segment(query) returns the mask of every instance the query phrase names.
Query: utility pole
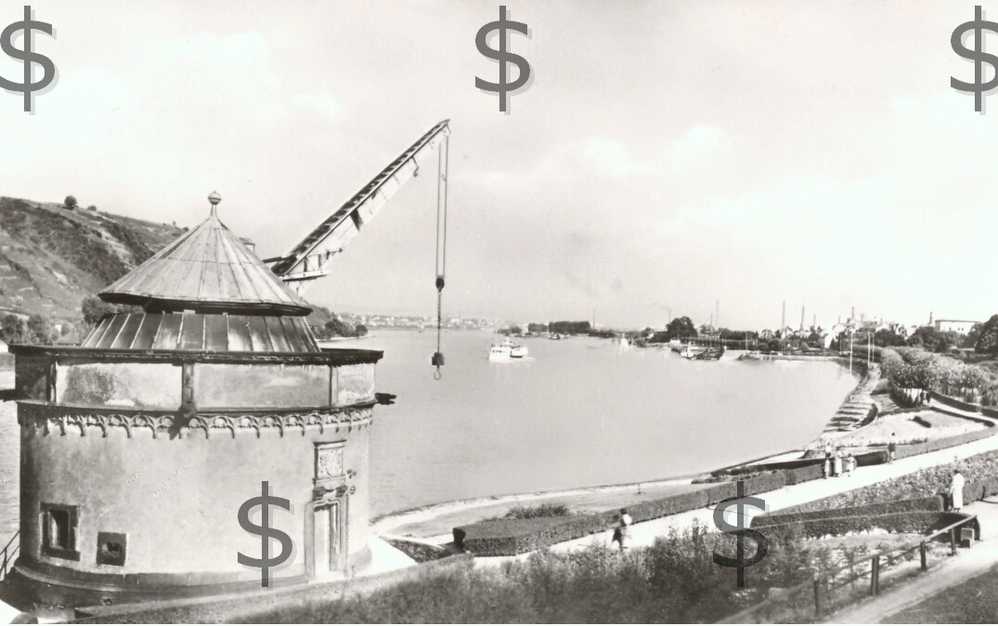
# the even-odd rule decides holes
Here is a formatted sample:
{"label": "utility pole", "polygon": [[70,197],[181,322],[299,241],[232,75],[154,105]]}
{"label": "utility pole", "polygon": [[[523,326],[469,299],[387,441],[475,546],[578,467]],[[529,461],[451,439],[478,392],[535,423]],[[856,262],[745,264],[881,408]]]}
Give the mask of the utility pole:
{"label": "utility pole", "polygon": [[852,325],[851,323],[848,329],[849,337],[849,370],[851,375],[853,371],[852,363],[853,359],[853,341],[854,335]]}

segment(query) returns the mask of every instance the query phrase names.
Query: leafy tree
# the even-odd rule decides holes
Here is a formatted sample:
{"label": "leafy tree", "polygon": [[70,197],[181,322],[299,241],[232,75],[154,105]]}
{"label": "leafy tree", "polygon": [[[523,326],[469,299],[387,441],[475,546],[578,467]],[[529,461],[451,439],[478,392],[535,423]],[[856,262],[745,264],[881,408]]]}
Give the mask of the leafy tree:
{"label": "leafy tree", "polygon": [[978,330],[978,335],[974,346],[975,352],[994,355],[998,354],[998,314],[991,316]]}
{"label": "leafy tree", "polygon": [[48,319],[38,314],[31,314],[26,322],[27,339],[30,343],[41,344],[47,344],[52,342],[56,335],[55,330]]}
{"label": "leafy tree", "polygon": [[906,344],[905,338],[899,334],[887,328],[883,328],[876,331],[873,341],[875,345],[882,347],[902,346]]}
{"label": "leafy tree", "polygon": [[368,328],[363,324],[357,324],[354,328],[354,332],[357,337],[365,336],[368,332]]}
{"label": "leafy tree", "polygon": [[932,352],[945,352],[955,345],[956,341],[955,333],[944,333],[931,326],[922,326],[917,329],[907,341],[909,346],[920,346]]}
{"label": "leafy tree", "polygon": [[548,324],[549,331],[553,333],[564,334],[587,334],[592,328],[589,321],[555,321]]}
{"label": "leafy tree", "polygon": [[74,210],[78,207],[78,203],[76,198],[72,195],[67,195],[64,201],[64,207],[69,210]]}
{"label": "leafy tree", "polygon": [[528,332],[535,333],[540,333],[547,332],[548,328],[547,324],[539,323],[528,323],[527,330],[528,328]]}
{"label": "leafy tree", "polygon": [[698,335],[696,328],[691,319],[687,316],[683,316],[674,319],[667,324],[666,329],[666,334],[669,339],[677,338],[694,337]]}
{"label": "leafy tree", "polygon": [[336,316],[325,323],[324,328],[326,332],[327,336],[339,336],[344,337],[353,336],[355,330]]}
{"label": "leafy tree", "polygon": [[0,318],[0,336],[7,344],[16,343],[25,343],[27,339],[27,329],[23,320],[17,316],[12,314],[8,314]]}
{"label": "leafy tree", "polygon": [[105,315],[112,314],[118,310],[116,306],[105,302],[99,298],[94,296],[86,296],[81,303],[81,312],[86,323],[91,326],[96,325]]}

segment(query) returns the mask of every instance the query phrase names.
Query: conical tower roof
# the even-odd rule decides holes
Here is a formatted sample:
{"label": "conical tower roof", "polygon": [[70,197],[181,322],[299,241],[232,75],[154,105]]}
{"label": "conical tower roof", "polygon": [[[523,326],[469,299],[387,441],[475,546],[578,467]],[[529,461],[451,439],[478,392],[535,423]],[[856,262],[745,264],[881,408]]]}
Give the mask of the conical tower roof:
{"label": "conical tower roof", "polygon": [[211,214],[205,221],[176,240],[98,294],[102,300],[113,303],[140,305],[147,310],[217,312],[281,315],[308,315],[312,309],[295,294],[218,219],[215,209],[220,197],[213,193],[209,198],[212,202]]}

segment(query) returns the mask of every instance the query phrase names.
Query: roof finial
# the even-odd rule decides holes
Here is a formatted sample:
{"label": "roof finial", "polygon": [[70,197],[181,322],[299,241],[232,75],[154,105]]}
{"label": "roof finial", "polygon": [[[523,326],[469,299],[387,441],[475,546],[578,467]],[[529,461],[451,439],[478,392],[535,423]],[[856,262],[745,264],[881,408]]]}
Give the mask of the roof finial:
{"label": "roof finial", "polygon": [[211,204],[211,215],[214,216],[216,215],[216,208],[222,199],[220,195],[217,191],[214,191],[209,194],[207,198]]}

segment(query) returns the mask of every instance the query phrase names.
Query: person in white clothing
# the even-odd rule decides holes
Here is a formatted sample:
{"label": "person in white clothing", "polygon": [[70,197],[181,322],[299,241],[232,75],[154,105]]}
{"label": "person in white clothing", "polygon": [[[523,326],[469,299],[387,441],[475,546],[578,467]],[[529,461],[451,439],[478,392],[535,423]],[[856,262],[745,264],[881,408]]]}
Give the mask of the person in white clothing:
{"label": "person in white clothing", "polygon": [[963,503],[963,492],[965,483],[965,479],[959,469],[955,469],[953,472],[949,492],[950,492],[951,510],[958,512],[962,509]]}
{"label": "person in white clothing", "polygon": [[628,513],[626,509],[622,508],[619,515],[618,522],[618,526],[615,530],[614,536],[614,540],[618,542],[621,552],[625,551],[630,547],[631,539],[631,526],[633,522],[632,518]]}

